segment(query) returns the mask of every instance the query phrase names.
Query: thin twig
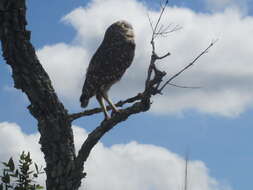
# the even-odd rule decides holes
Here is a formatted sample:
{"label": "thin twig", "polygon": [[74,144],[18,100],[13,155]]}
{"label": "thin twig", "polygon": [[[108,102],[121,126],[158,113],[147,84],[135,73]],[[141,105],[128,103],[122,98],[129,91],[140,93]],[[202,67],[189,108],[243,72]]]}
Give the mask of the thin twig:
{"label": "thin twig", "polygon": [[190,67],[193,66],[194,63],[202,56],[207,53],[210,48],[217,42],[217,40],[213,42],[203,51],[190,63],[185,67],[182,69],[177,73],[167,80],[167,82],[165,82],[165,83],[159,90],[161,93],[163,89],[173,80],[186,70]]}
{"label": "thin twig", "polygon": [[169,52],[164,55],[162,56],[157,56],[156,59],[162,59],[166,58],[166,57],[171,55],[171,53]]}
{"label": "thin twig", "polygon": [[149,15],[149,13],[147,13],[147,15],[151,29],[152,29],[152,33],[154,33],[154,30],[153,25],[151,19]]}
{"label": "thin twig", "polygon": [[203,87],[193,86],[187,86],[177,85],[172,83],[168,83],[168,85],[179,88],[192,89],[199,89]]}
{"label": "thin twig", "polygon": [[160,8],[162,9],[159,16],[155,26],[154,29],[154,31],[152,35],[152,40],[154,40],[155,39],[157,35],[155,35],[156,32],[160,22],[165,10],[167,5],[169,1],[167,0],[166,1],[162,7]]}
{"label": "thin twig", "polygon": [[156,37],[157,36],[167,37],[168,35],[169,34],[182,29],[182,27],[178,25],[177,24],[174,28],[170,29],[168,28],[171,28],[171,24],[169,24],[165,29],[161,30],[160,30],[157,32],[155,32]]}

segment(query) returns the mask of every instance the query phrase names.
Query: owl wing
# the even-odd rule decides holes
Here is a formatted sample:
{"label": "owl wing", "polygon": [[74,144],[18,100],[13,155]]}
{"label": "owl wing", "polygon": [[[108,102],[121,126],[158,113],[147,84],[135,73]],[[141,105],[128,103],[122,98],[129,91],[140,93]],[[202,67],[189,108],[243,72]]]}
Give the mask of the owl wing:
{"label": "owl wing", "polygon": [[104,83],[109,83],[113,81],[118,80],[120,79],[126,70],[131,64],[134,56],[134,46],[130,44],[120,45],[113,45],[107,46],[102,44],[98,49],[92,58],[90,62],[89,66],[87,70],[86,78],[94,78],[94,80],[99,80]]}
{"label": "owl wing", "polygon": [[134,56],[134,52],[135,44],[120,45],[122,44],[110,44],[102,43],[93,56],[88,67],[86,75],[86,79],[82,91],[81,102],[87,102],[90,97],[94,96],[99,89],[103,86],[109,86],[111,85],[120,79],[126,70],[131,64]]}
{"label": "owl wing", "polygon": [[107,75],[111,75],[108,72],[108,64],[110,67],[110,62],[109,64],[110,59],[110,55],[109,55],[112,50],[110,47],[105,47],[103,42],[92,57],[86,72],[86,78],[83,86],[81,98],[79,99],[88,99],[96,94],[97,90],[99,89],[101,85],[106,83],[108,82],[107,77],[108,79]]}

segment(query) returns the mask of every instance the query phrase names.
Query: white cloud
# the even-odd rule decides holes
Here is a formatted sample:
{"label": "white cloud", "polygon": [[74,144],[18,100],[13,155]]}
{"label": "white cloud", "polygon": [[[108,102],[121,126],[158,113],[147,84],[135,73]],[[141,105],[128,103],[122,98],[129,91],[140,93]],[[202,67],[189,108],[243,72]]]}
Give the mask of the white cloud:
{"label": "white cloud", "polygon": [[[31,156],[34,162],[38,163],[39,166],[45,166],[42,153],[40,150],[39,139],[39,133],[28,135],[22,132],[21,129],[17,124],[13,123],[6,122],[2,122],[1,124],[0,122],[0,142],[1,146],[0,153],[0,162],[4,161],[6,162],[12,156],[16,163],[22,151],[29,152],[31,153]],[[46,186],[44,185],[45,179],[45,175],[42,175],[38,181],[41,185]],[[1,170],[2,166],[0,163],[0,168]]]}
{"label": "white cloud", "polygon": [[48,73],[53,83],[53,85],[63,98],[67,99],[71,96],[71,99],[78,99],[78,95],[76,92],[81,86],[84,80],[82,71],[86,70],[87,63],[84,63],[88,60],[86,50],[81,47],[68,45],[63,43],[59,43],[61,44],[56,44],[52,46],[46,46],[42,48],[44,49],[37,52],[37,53],[43,66]]}
{"label": "white cloud", "polygon": [[[146,190],[157,189],[161,190],[174,189],[180,189],[182,186],[184,174],[184,159],[178,155],[158,146],[140,144],[136,142],[132,142],[124,145],[115,145],[111,147],[106,147],[101,143],[99,143],[92,152],[85,166],[85,170],[88,174],[87,178],[85,179],[81,189],[97,190],[101,189],[108,190],[115,190],[119,189],[126,190],[137,190],[142,189]],[[18,125],[5,122],[0,124],[0,136],[1,144],[7,146],[3,146],[0,150],[0,160],[5,160],[12,156],[17,159],[19,153],[24,150],[30,151],[34,160],[40,164],[45,165],[42,154],[38,143],[39,137],[38,133],[30,135],[24,134]],[[224,186],[208,175],[208,170],[204,163],[200,161],[189,161],[189,185],[191,189],[198,190],[229,190],[229,187]],[[87,135],[84,129],[74,127],[75,143],[77,148],[79,148]],[[45,176],[40,179],[40,183],[45,180]]]}
{"label": "white cloud", "polygon": [[[252,108],[253,102],[253,89],[252,85],[253,79],[253,69],[252,58],[253,40],[251,37],[253,30],[253,17],[242,17],[241,13],[236,9],[230,8],[218,13],[208,14],[196,13],[190,9],[169,7],[163,20],[164,23],[173,23],[181,25],[183,29],[157,41],[157,50],[161,55],[169,50],[173,54],[159,64],[170,76],[188,63],[205,48],[214,39],[219,38],[218,43],[211,49],[209,53],[202,57],[194,67],[190,69],[175,81],[178,84],[190,86],[202,86],[203,88],[195,90],[189,89],[178,89],[171,87],[164,92],[164,96],[156,97],[152,109],[153,113],[181,113],[188,110],[195,110],[201,112],[226,116],[236,116],[244,111],[248,108]],[[120,19],[125,19],[131,22],[135,28],[137,46],[135,59],[133,64],[121,81],[112,88],[111,96],[118,100],[134,95],[138,92],[142,91],[150,55],[151,48],[149,43],[151,32],[147,17],[147,12],[150,11],[150,16],[154,21],[157,17],[159,13],[150,10],[142,4],[134,0],[127,0],[123,1],[113,0],[94,0],[86,8],[79,8],[74,10],[63,18],[63,21],[70,24],[76,29],[77,33],[72,44],[58,44],[51,46],[46,46],[38,51],[38,55],[49,74],[59,94],[77,107],[87,65],[91,56],[94,52],[103,38],[104,32],[109,25],[113,22]]]}
{"label": "white cloud", "polygon": [[[38,143],[39,139],[39,134],[27,135],[23,133],[18,125],[14,123],[3,122],[1,123],[0,124],[0,138],[1,142],[0,143],[2,145],[0,151],[0,155],[1,161],[5,161],[6,160],[12,156],[17,158],[22,151],[30,151],[35,154],[33,155],[32,155],[34,159],[40,162],[42,161],[42,154],[38,154],[40,153],[40,148]],[[4,145],[8,145],[9,146],[4,146]]]}

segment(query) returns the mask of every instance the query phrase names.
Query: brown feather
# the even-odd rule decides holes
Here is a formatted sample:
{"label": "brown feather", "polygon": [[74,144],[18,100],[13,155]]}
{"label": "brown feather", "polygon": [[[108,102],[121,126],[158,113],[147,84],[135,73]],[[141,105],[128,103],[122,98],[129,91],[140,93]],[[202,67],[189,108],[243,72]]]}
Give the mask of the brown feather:
{"label": "brown feather", "polygon": [[86,77],[82,91],[82,94],[80,98],[81,106],[85,108],[88,104],[90,98],[99,93],[103,92],[107,92],[113,84],[120,80],[126,70],[131,64],[133,60],[135,51],[135,46],[133,28],[128,22],[124,21],[119,21],[111,25],[106,31],[104,38],[101,44],[91,59],[87,70]]}

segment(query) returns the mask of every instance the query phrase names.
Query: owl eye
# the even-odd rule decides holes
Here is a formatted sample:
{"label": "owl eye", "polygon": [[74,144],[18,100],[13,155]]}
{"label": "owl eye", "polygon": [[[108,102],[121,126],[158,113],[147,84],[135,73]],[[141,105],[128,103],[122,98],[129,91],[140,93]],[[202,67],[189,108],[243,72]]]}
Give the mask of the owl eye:
{"label": "owl eye", "polygon": [[121,25],[126,28],[128,26],[124,23]]}

